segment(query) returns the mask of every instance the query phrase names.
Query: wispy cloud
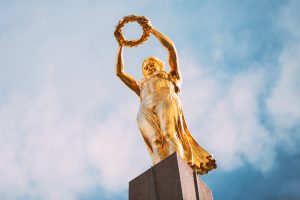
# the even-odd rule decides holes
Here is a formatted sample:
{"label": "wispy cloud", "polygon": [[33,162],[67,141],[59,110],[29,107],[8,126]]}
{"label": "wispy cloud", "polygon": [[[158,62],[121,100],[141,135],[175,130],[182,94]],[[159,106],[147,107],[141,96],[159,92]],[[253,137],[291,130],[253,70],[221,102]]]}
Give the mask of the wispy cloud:
{"label": "wispy cloud", "polygon": [[297,16],[297,10],[300,6],[299,2],[295,1],[290,1],[290,4],[283,10],[281,18],[278,25],[284,29],[287,38],[285,41],[284,47],[279,59],[280,72],[278,76],[278,80],[275,85],[267,102],[267,107],[273,121],[279,144],[290,153],[298,152],[298,147],[300,140],[300,132],[299,128],[300,122],[300,106],[299,102],[300,96],[300,89],[299,87],[300,83],[299,79],[300,69],[299,52],[300,54],[300,29],[297,25],[300,19]]}
{"label": "wispy cloud", "polygon": [[[231,81],[226,81],[226,86],[223,81],[216,76],[206,72],[199,72],[197,77],[192,83],[185,83],[184,94],[183,98],[186,111],[189,119],[191,118],[193,134],[198,137],[200,142],[211,149],[219,163],[220,169],[231,170],[246,164],[251,164],[256,168],[264,171],[270,168],[273,162],[274,156],[274,142],[269,132],[260,121],[259,117],[260,113],[259,100],[264,91],[264,87],[265,83],[264,79],[265,71],[246,71],[230,77]],[[193,68],[191,61],[186,62],[183,59],[182,62],[191,68]],[[201,66],[197,66],[196,69],[201,69]]]}

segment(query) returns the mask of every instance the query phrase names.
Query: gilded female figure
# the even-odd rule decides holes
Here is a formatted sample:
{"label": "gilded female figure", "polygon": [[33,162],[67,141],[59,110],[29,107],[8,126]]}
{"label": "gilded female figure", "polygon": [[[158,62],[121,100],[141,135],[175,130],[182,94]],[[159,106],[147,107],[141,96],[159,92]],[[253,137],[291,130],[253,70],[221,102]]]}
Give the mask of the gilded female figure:
{"label": "gilded female figure", "polygon": [[143,137],[152,160],[153,166],[176,151],[198,174],[204,174],[216,167],[215,161],[209,153],[200,146],[192,137],[186,125],[180,101],[178,95],[180,90],[181,76],[176,49],[172,41],[167,37],[152,26],[148,20],[150,31],[168,51],[168,59],[170,71],[166,72],[164,69],[164,63],[159,59],[155,57],[150,57],[145,59],[142,64],[142,72],[144,76],[143,80],[138,81],[124,71],[123,56],[123,46],[120,42],[117,56],[116,69],[117,76],[132,90],[140,97],[140,106],[137,119],[139,129]]}

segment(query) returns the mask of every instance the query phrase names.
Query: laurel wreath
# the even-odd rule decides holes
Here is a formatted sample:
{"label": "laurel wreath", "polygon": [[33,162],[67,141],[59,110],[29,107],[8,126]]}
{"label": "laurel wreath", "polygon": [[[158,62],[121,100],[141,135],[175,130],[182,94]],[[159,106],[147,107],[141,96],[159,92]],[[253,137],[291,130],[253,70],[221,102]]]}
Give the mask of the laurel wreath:
{"label": "laurel wreath", "polygon": [[[151,26],[149,25],[149,21],[145,16],[141,16],[129,15],[130,16],[126,16],[121,19],[116,27],[114,34],[117,40],[120,45],[124,45],[130,47],[135,47],[143,43],[149,38],[151,30]],[[143,34],[142,35],[139,39],[135,40],[127,40],[124,36],[122,32],[122,28],[129,22],[136,22],[141,26],[143,30]]]}

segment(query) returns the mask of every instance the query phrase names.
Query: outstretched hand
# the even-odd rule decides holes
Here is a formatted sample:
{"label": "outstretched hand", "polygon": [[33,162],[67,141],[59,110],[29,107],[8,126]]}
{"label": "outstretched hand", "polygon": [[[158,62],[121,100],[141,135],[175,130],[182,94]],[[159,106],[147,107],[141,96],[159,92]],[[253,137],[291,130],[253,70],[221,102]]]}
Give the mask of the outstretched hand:
{"label": "outstretched hand", "polygon": [[143,27],[147,27],[148,31],[150,28],[150,31],[153,27],[153,25],[151,23],[150,19],[145,16],[141,16],[139,19],[139,22],[142,24],[147,25]]}
{"label": "outstretched hand", "polygon": [[151,29],[152,31],[153,27],[153,26],[150,20],[149,19],[147,23],[148,25]]}
{"label": "outstretched hand", "polygon": [[114,35],[119,45],[119,47],[123,46],[123,45],[119,39],[118,38],[122,37],[122,33],[118,31],[117,32],[117,28],[114,32]]}

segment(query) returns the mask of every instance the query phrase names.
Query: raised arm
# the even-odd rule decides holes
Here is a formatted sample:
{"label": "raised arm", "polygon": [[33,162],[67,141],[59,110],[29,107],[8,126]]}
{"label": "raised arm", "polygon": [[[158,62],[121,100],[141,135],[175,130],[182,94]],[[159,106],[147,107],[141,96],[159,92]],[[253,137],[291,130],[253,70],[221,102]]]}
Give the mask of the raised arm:
{"label": "raised arm", "polygon": [[116,75],[131,89],[139,96],[140,94],[140,89],[137,82],[133,77],[128,74],[124,72],[123,51],[123,46],[120,45],[118,51],[116,63]]}
{"label": "raised arm", "polygon": [[170,74],[173,78],[176,81],[180,82],[181,80],[181,73],[179,67],[178,58],[175,46],[173,42],[166,36],[165,35],[154,28],[152,27],[151,31],[153,35],[157,38],[164,47],[168,50],[169,58],[168,57],[170,68]]}

